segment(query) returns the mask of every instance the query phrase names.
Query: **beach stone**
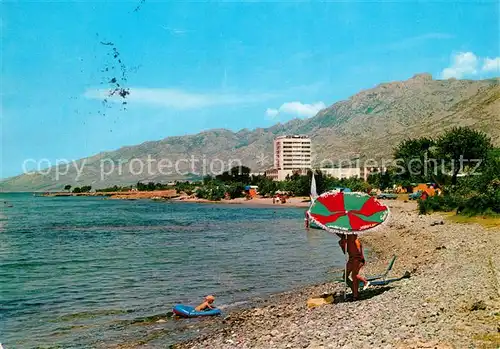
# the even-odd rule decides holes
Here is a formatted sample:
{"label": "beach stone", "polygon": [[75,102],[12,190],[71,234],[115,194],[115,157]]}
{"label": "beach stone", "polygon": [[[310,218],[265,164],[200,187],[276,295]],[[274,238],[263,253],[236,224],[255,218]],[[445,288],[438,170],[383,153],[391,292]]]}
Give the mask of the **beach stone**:
{"label": "beach stone", "polygon": [[310,344],[310,341],[304,338],[299,341],[299,347],[303,348],[307,348]]}
{"label": "beach stone", "polygon": [[469,308],[470,311],[485,310],[487,309],[486,303],[482,300],[477,300],[479,301],[474,301],[470,307]]}

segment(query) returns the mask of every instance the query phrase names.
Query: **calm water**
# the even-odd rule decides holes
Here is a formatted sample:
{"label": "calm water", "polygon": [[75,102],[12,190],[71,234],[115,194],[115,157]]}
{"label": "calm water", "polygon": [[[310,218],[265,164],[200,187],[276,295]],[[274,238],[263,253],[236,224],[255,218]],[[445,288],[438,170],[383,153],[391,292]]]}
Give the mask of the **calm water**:
{"label": "calm water", "polygon": [[206,326],[210,320],[168,320],[164,323],[156,323],[157,318],[163,318],[175,303],[198,303],[208,293],[217,294],[217,305],[227,308],[251,298],[324,280],[328,269],[342,265],[343,257],[339,252],[336,238],[321,231],[306,232],[303,227],[303,209],[283,208],[255,208],[236,205],[217,205],[111,200],[100,198],[41,198],[26,194],[0,194],[0,341],[6,349],[54,346],[64,348],[101,348],[123,343],[133,344],[147,343],[149,347],[164,347]]}

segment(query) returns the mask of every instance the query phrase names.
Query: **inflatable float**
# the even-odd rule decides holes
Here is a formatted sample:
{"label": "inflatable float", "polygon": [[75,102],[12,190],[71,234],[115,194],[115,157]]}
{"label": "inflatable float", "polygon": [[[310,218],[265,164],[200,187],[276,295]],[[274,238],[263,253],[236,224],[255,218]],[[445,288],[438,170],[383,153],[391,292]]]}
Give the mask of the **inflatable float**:
{"label": "inflatable float", "polygon": [[194,307],[186,305],[178,304],[173,307],[173,312],[174,314],[179,316],[188,318],[189,317],[211,316],[221,315],[221,311],[218,309],[214,309],[203,311],[196,311]]}

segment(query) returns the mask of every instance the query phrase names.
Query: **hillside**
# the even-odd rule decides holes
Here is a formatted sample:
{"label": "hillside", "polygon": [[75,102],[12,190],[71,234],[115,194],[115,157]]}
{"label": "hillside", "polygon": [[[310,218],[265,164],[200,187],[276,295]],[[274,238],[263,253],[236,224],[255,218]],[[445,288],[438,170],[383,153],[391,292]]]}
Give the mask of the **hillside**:
{"label": "hillside", "polygon": [[[73,181],[77,172],[73,169],[56,181],[54,173],[47,175],[22,175],[7,179],[0,183],[0,190],[9,191],[45,190],[61,189],[66,183],[75,186],[88,184],[98,188],[119,184],[131,184],[140,181],[164,181],[183,178],[179,175],[167,176],[158,173],[135,175],[130,171],[130,160],[134,158],[142,159],[146,165],[149,154],[153,159],[168,159],[173,163],[179,159],[199,159],[199,165],[205,158],[208,164],[213,159],[219,159],[227,163],[231,159],[238,159],[255,171],[272,167],[272,141],[276,136],[284,134],[306,134],[312,137],[315,163],[325,159],[337,160],[357,157],[390,159],[395,146],[403,139],[425,135],[436,136],[452,126],[469,126],[486,132],[496,145],[500,145],[500,85],[498,79],[474,81],[470,80],[433,80],[429,74],[419,74],[408,80],[381,84],[374,88],[360,92],[347,100],[338,102],[320,112],[312,118],[303,120],[296,119],[284,124],[278,124],[271,127],[234,132],[222,129],[210,130],[198,134],[179,137],[169,137],[162,140],[148,142],[135,146],[124,147],[112,152],[102,153],[79,161],[79,167],[85,161],[84,172],[77,182]],[[110,159],[124,163],[121,175],[117,170],[102,181],[99,176],[101,159]],[[187,161],[179,163],[179,171],[193,172]]]}

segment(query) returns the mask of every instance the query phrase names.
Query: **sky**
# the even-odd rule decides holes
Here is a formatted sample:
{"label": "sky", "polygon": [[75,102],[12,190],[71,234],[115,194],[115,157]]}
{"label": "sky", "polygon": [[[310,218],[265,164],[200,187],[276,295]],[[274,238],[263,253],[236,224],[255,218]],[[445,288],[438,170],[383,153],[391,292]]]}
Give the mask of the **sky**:
{"label": "sky", "polygon": [[[1,1],[0,37],[1,41],[1,160],[0,179],[20,174],[27,159],[53,165],[57,159],[73,160],[126,146],[176,135],[192,134],[212,128],[225,128],[236,131],[245,128],[266,127],[295,118],[311,118],[321,109],[379,83],[407,79],[417,73],[428,72],[436,79],[458,78],[479,79],[500,76],[499,4],[495,1],[383,2],[241,2],[93,1]],[[117,83],[131,93],[124,98],[110,93]]]}

